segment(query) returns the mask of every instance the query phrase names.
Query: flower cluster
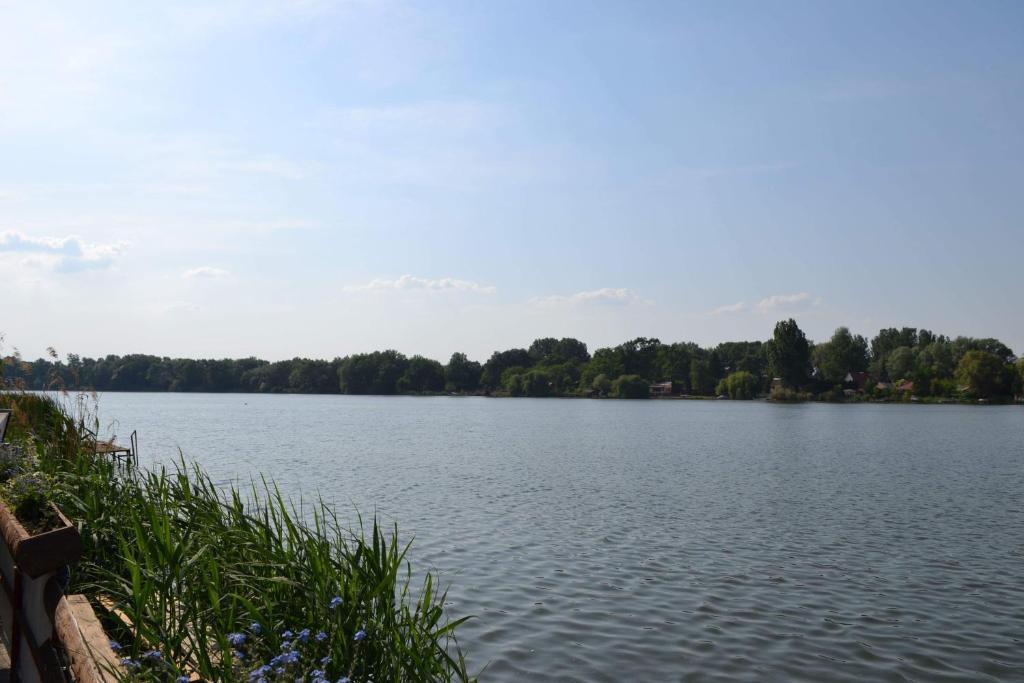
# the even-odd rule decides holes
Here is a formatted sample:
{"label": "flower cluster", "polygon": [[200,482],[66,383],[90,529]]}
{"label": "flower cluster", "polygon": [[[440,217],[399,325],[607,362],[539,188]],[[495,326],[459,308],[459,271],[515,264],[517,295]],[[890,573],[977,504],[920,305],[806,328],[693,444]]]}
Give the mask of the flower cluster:
{"label": "flower cluster", "polygon": [[[174,675],[173,667],[165,661],[162,652],[157,649],[150,649],[140,655],[138,659],[125,656],[119,660],[122,667],[130,674],[138,674],[144,672],[155,675],[160,679],[170,680],[170,676]],[[189,683],[189,676],[179,675],[174,679],[175,683]],[[122,647],[117,641],[110,641],[110,648],[116,652],[122,651]]]}
{"label": "flower cluster", "polygon": [[[336,679],[329,678],[328,670],[334,663],[330,654],[325,654],[325,648],[330,647],[331,635],[322,630],[314,631],[310,628],[302,628],[296,632],[289,629],[280,632],[280,650],[266,661],[248,671],[248,681],[255,683],[351,683],[348,675],[342,675]],[[251,649],[264,633],[263,627],[254,621],[246,631],[227,634],[228,644],[232,647],[235,660],[241,664],[245,662]],[[364,627],[349,636],[357,646],[369,637]],[[329,609],[337,609],[342,603],[341,597],[335,597],[328,604]],[[336,633],[334,637],[343,637]]]}

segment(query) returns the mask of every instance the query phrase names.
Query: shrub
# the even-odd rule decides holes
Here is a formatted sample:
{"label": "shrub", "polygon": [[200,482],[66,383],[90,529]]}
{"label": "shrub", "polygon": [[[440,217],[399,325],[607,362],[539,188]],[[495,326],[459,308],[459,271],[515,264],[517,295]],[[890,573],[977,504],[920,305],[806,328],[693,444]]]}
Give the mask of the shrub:
{"label": "shrub", "polygon": [[612,388],[614,395],[619,398],[637,399],[644,398],[649,398],[650,392],[650,388],[647,381],[637,375],[622,375],[614,381]]}
{"label": "shrub", "polygon": [[759,386],[759,380],[751,372],[739,371],[731,374],[719,382],[715,391],[720,395],[726,395],[732,399],[752,399],[757,395]]}

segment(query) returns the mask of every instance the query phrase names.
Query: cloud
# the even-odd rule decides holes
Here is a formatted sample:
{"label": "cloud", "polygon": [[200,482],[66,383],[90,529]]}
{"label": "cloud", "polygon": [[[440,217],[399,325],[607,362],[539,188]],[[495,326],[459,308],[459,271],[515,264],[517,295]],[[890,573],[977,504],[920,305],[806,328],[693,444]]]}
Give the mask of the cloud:
{"label": "cloud", "polygon": [[104,244],[86,243],[76,236],[56,237],[35,237],[14,231],[0,232],[0,252],[30,254],[31,256],[23,261],[27,265],[39,266],[59,272],[71,273],[87,270],[99,270],[111,267],[117,258],[127,248],[127,243],[121,242]]}
{"label": "cloud", "polygon": [[570,295],[551,295],[543,297],[536,297],[530,300],[531,304],[542,306],[565,305],[610,304],[624,305],[634,303],[651,303],[640,298],[633,290],[626,288],[602,288],[594,290],[583,291]]}
{"label": "cloud", "polygon": [[757,305],[757,309],[763,312],[782,310],[797,310],[819,305],[822,299],[813,299],[809,293],[805,292],[800,293],[773,295],[762,299]]}
{"label": "cloud", "polygon": [[738,302],[733,304],[721,306],[713,309],[712,313],[716,315],[739,313],[747,311],[749,307],[743,302]]}
{"label": "cloud", "polygon": [[426,278],[405,274],[394,280],[380,279],[375,279],[364,285],[345,286],[342,290],[351,292],[360,291],[386,291],[390,290],[415,291],[456,292],[495,293],[496,287],[475,282],[447,277],[435,279]]}
{"label": "cloud", "polygon": [[183,272],[181,277],[185,279],[194,279],[199,278],[206,279],[221,278],[230,275],[229,271],[220,268],[209,266],[202,266],[190,269]]}

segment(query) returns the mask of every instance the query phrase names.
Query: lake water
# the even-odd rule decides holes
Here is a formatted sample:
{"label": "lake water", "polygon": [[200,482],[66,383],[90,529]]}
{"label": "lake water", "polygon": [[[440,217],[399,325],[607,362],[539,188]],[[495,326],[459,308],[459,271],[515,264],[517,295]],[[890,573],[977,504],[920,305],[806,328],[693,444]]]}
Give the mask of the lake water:
{"label": "lake water", "polygon": [[269,474],[291,495],[320,493],[346,513],[354,509],[397,521],[404,536],[414,534],[414,569],[436,568],[448,584],[452,616],[477,615],[461,629],[461,643],[484,681],[556,680],[573,681],[969,681],[1024,680],[1024,409],[1018,407],[780,404],[759,402],[647,401],[108,393],[99,400],[103,422],[118,418],[118,435],[140,432],[142,462],[171,461],[179,447],[221,479]]}

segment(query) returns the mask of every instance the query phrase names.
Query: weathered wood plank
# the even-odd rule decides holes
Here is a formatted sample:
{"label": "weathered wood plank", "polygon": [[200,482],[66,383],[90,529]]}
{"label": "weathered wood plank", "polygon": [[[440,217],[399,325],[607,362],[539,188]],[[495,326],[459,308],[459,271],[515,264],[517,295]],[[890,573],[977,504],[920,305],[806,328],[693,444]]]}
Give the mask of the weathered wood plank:
{"label": "weathered wood plank", "polygon": [[55,614],[55,624],[59,640],[67,653],[76,683],[116,683],[119,679],[118,672],[123,673],[117,656],[111,648],[109,639],[86,597],[82,595],[71,595],[60,601]]}

